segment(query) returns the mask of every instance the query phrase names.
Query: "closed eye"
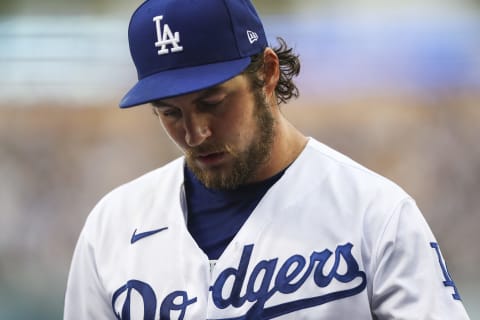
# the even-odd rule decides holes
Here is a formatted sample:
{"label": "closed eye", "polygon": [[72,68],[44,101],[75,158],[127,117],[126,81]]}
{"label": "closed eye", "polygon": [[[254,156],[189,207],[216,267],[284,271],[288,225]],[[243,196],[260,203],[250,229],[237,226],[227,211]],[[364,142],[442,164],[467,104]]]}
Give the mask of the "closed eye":
{"label": "closed eye", "polygon": [[174,118],[180,117],[182,113],[181,112],[179,109],[173,108],[160,108],[159,112],[161,116],[166,117],[176,117]]}
{"label": "closed eye", "polygon": [[173,117],[180,117],[181,115],[181,110],[177,108],[170,107],[164,106],[157,106],[153,105],[153,113],[157,116],[166,118]]}
{"label": "closed eye", "polygon": [[223,104],[225,100],[226,100],[224,95],[210,99],[203,99],[198,101],[197,104],[197,108],[201,111],[208,112],[210,111],[214,111]]}
{"label": "closed eye", "polygon": [[223,98],[222,100],[208,101],[202,101],[198,104],[201,106],[208,107],[214,107],[219,105],[223,102]]}

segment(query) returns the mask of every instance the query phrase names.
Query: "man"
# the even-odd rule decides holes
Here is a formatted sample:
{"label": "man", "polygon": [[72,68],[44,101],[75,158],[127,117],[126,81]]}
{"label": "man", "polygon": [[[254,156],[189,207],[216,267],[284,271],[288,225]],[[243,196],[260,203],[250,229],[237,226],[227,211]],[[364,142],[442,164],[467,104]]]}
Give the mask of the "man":
{"label": "man", "polygon": [[455,286],[448,273],[435,239],[413,200],[400,188],[312,138],[307,138],[286,120],[278,107],[299,93],[291,80],[299,71],[299,60],[281,39],[277,49],[268,47],[262,23],[248,0],[148,0],[133,14],[129,28],[130,49],[140,79],[121,101],[121,108],[151,103],[166,132],[184,153],[183,157],[116,189],[101,200],[89,216],[80,236],[73,259],[66,293],[65,319],[412,319],[468,319]]}

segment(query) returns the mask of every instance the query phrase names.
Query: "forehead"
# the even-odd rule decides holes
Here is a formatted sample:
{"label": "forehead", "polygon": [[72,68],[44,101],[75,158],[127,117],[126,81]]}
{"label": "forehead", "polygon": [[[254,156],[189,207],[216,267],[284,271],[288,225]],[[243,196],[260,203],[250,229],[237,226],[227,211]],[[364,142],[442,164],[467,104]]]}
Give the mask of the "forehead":
{"label": "forehead", "polygon": [[226,94],[235,90],[246,88],[247,81],[247,77],[242,74],[235,77],[217,85],[204,89],[190,93],[169,98],[156,100],[151,102],[153,106],[162,106],[174,104],[177,102],[184,102],[203,99],[212,96],[219,94]]}

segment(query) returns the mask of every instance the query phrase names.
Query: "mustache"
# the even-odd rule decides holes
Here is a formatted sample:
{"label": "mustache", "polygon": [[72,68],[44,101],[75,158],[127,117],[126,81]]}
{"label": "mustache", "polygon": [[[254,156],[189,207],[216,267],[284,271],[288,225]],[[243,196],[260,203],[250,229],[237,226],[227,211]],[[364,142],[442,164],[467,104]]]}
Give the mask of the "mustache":
{"label": "mustache", "polygon": [[216,144],[210,143],[208,144],[202,145],[184,150],[185,155],[188,157],[197,157],[201,155],[219,153],[229,153],[233,155],[236,155],[236,153],[230,145],[226,144]]}

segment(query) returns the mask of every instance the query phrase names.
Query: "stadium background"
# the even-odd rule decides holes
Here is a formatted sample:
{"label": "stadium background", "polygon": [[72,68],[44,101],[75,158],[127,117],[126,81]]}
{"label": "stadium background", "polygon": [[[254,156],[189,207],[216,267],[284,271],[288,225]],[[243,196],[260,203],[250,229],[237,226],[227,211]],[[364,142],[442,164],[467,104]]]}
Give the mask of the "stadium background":
{"label": "stadium background", "polygon": [[[277,36],[283,36],[299,53],[303,62],[299,83],[301,98],[282,108],[286,115],[308,135],[315,137],[372,169],[394,180],[415,198],[436,235],[471,318],[480,317],[479,297],[480,233],[480,105],[480,2],[463,0],[450,1],[298,0],[257,0],[256,4],[265,22],[265,29],[273,45]],[[67,273],[74,245],[87,214],[104,194],[113,188],[167,162],[180,154],[166,136],[148,106],[124,110],[117,109],[118,100],[136,79],[129,55],[126,34],[129,16],[141,1],[113,0],[59,1],[2,0],[0,4],[0,224],[0,319],[61,319]]]}

